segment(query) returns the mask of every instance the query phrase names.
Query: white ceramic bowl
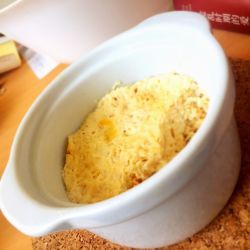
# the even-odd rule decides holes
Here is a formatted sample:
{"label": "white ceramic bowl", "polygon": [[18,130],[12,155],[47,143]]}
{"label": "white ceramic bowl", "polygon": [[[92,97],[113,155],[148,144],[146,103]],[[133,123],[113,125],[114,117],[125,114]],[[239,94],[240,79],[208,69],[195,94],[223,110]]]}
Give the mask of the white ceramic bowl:
{"label": "white ceramic bowl", "polygon": [[[201,15],[188,12],[172,12],[155,16],[132,29],[106,42],[67,69],[42,93],[29,110],[18,129],[11,151],[10,158],[0,183],[0,198],[2,211],[8,220],[21,231],[32,236],[37,236],[58,230],[74,228],[84,228],[119,244],[140,248],[157,247],[172,244],[184,239],[198,231],[210,222],[224,206],[233,191],[239,173],[240,155],[238,137],[233,117],[234,95],[234,82],[223,51],[211,33],[208,22]],[[128,191],[110,199],[90,205],[79,205],[68,202],[61,177],[67,136],[77,129],[82,122],[83,117],[94,107],[95,101],[108,92],[115,81],[132,82],[153,75],[175,71],[192,76],[211,98],[208,113],[201,127],[186,147],[165,167],[144,182]]]}

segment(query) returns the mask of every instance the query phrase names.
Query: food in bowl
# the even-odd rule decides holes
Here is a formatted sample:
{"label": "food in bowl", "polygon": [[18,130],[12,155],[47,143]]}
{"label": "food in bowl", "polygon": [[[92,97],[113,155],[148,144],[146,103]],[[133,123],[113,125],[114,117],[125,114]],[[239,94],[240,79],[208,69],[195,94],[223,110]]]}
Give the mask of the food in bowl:
{"label": "food in bowl", "polygon": [[175,73],[170,73],[140,80],[133,84],[124,86],[117,85],[99,101],[94,111],[88,114],[79,130],[68,137],[68,142],[65,165],[63,171],[63,177],[68,197],[72,202],[81,203],[94,203],[117,195],[129,189],[142,182],[154,174],[182,150],[202,124],[207,112],[209,100],[205,93],[200,89],[198,85],[191,77]]}

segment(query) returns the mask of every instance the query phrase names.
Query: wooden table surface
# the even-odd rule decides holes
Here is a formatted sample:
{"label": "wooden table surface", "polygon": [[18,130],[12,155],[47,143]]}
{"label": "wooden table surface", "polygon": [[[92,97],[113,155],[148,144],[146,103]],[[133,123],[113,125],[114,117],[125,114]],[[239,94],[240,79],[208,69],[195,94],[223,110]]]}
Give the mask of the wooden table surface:
{"label": "wooden table surface", "polygon": [[[26,63],[23,63],[21,67],[8,73],[0,75],[0,176],[1,176],[7,163],[11,145],[16,130],[22,118],[32,103],[39,94],[61,71],[67,67],[67,65],[60,65],[55,69],[51,73],[41,80],[37,79],[37,78]],[[220,43],[229,57],[250,60],[250,35],[245,35],[223,31],[215,30],[214,35]],[[23,234],[10,225],[0,211],[0,249],[7,250],[14,250],[23,249],[28,250],[32,249],[31,242],[31,238]]]}

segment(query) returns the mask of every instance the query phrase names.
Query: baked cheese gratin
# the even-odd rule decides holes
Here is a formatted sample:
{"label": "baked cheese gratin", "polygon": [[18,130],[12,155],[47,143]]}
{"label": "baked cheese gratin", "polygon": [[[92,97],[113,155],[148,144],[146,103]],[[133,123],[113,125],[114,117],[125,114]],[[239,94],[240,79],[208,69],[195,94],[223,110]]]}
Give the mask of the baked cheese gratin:
{"label": "baked cheese gratin", "polygon": [[137,185],[154,174],[182,150],[202,124],[208,110],[209,99],[194,80],[188,76],[174,73],[152,77],[138,81],[132,85],[120,86],[115,87],[99,101],[94,111],[88,114],[79,130],[68,137],[68,142],[65,165],[63,169],[63,177],[68,197],[72,202],[81,203],[94,203],[117,195]]}

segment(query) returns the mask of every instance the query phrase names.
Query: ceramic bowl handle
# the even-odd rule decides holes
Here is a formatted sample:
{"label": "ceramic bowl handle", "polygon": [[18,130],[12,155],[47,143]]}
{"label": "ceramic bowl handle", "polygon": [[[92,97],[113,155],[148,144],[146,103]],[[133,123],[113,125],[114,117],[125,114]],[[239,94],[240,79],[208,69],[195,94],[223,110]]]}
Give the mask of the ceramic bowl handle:
{"label": "ceramic bowl handle", "polygon": [[208,20],[203,16],[200,14],[194,12],[186,11],[173,11],[171,12],[163,13],[152,17],[147,19],[138,25],[137,28],[139,28],[151,26],[155,26],[167,24],[172,24],[180,26],[187,26],[198,29],[201,31],[207,32],[211,32],[211,27]]}
{"label": "ceramic bowl handle", "polygon": [[[12,225],[19,229],[23,233],[33,236],[39,236],[45,233],[51,232],[52,229],[60,225],[62,216],[62,212],[56,206],[52,207],[47,206],[42,197],[39,199],[34,198],[28,194],[27,190],[25,190],[17,177],[16,170],[14,163],[10,161],[1,179],[0,184],[0,210]],[[30,188],[32,192],[34,190],[32,184]]]}

